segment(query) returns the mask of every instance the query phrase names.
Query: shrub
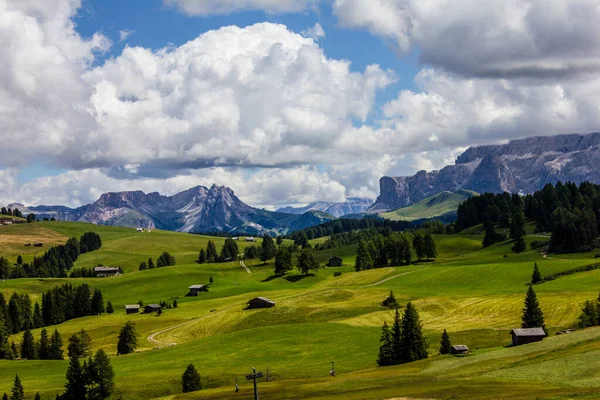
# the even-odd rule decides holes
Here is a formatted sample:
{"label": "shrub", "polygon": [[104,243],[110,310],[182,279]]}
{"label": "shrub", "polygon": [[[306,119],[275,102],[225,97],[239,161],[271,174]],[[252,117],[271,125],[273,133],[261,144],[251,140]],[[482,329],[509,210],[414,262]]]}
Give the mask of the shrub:
{"label": "shrub", "polygon": [[335,272],[334,272],[333,276],[336,277],[342,276],[342,272],[338,271],[337,271]]}

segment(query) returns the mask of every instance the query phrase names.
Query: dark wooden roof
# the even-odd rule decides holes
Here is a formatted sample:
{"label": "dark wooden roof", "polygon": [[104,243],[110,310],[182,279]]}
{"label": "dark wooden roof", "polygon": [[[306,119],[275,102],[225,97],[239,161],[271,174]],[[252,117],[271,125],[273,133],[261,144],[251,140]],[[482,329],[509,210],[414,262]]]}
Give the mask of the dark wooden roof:
{"label": "dark wooden roof", "polygon": [[139,304],[135,304],[133,305],[124,305],[125,309],[139,309],[140,307],[140,305]]}
{"label": "dark wooden roof", "polygon": [[275,302],[265,297],[260,297],[260,296],[253,299],[249,300],[249,302],[256,300],[258,300],[270,303],[275,304]]}
{"label": "dark wooden roof", "polygon": [[147,304],[146,307],[157,308],[161,308],[161,306],[157,304]]}
{"label": "dark wooden roof", "polygon": [[470,349],[465,345],[454,345],[452,346],[451,346],[454,350],[459,351],[467,351]]}
{"label": "dark wooden roof", "polygon": [[519,337],[544,336],[545,338],[546,334],[543,328],[539,327],[537,328],[523,328],[515,329],[511,330],[511,334],[512,334]]}
{"label": "dark wooden roof", "polygon": [[197,284],[199,285],[193,285],[188,288],[191,289],[201,289],[206,286],[202,284]]}
{"label": "dark wooden roof", "polygon": [[120,268],[116,267],[98,266],[97,266],[92,270],[95,272],[118,272]]}

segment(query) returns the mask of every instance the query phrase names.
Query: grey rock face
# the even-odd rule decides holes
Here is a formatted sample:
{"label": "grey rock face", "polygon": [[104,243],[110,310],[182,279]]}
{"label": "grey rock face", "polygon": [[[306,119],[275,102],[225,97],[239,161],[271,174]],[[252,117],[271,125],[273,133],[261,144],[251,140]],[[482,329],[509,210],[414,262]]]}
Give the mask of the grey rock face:
{"label": "grey rock face", "polygon": [[335,203],[329,202],[317,202],[311,203],[304,207],[287,207],[279,208],[277,212],[300,215],[310,211],[322,211],[333,216],[338,218],[350,214],[358,214],[367,210],[373,203],[373,199],[363,198],[348,198],[347,201]]}
{"label": "grey rock face", "polygon": [[368,212],[377,212],[391,210],[406,206],[425,198],[443,191],[455,191],[459,189],[466,189],[481,193],[486,192],[517,192],[530,193],[542,188],[545,184],[570,181],[578,184],[584,181],[600,183],[600,133],[591,133],[586,135],[576,134],[541,137],[534,137],[512,141],[507,144],[475,147],[469,148],[457,158],[455,165],[448,166],[438,171],[420,171],[412,177],[381,177],[380,182],[380,194],[374,205],[369,208]]}

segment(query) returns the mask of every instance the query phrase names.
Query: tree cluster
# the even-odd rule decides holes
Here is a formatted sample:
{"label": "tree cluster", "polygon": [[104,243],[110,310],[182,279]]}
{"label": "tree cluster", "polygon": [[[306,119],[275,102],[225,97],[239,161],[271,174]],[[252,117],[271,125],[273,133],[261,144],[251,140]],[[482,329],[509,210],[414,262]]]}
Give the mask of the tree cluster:
{"label": "tree cluster", "polygon": [[11,209],[9,206],[8,210],[6,207],[2,207],[0,210],[0,215],[17,217],[22,218],[23,218],[21,211],[16,208],[15,209]]}
{"label": "tree cluster", "polygon": [[61,400],[92,400],[109,398],[114,391],[114,372],[108,355],[100,348],[93,357],[89,357],[81,364],[79,358],[75,355],[71,356],[66,374],[65,392],[58,398]]}
{"label": "tree cluster", "polygon": [[134,352],[137,346],[137,341],[138,335],[136,330],[135,325],[132,321],[128,321],[121,329],[118,339],[117,350],[117,355],[122,355],[129,354]]}
{"label": "tree cluster", "polygon": [[380,340],[381,344],[377,360],[378,366],[386,366],[406,363],[426,358],[428,357],[427,350],[428,344],[425,339],[422,332],[422,326],[418,312],[412,303],[409,302],[401,318],[397,308],[394,320],[391,330],[384,321]]}
{"label": "tree cluster", "polygon": [[163,252],[157,259],[156,265],[153,260],[151,256],[147,261],[142,261],[139,266],[139,270],[142,271],[149,269],[159,268],[171,266],[176,265],[176,258],[168,252]]}
{"label": "tree cluster", "polygon": [[60,360],[64,359],[62,347],[63,345],[62,338],[59,332],[55,329],[53,335],[49,336],[47,331],[44,327],[41,331],[40,340],[36,343],[32,334],[29,329],[26,329],[23,334],[20,346],[20,355],[21,359],[34,360]]}
{"label": "tree cluster", "polygon": [[410,222],[402,221],[383,220],[376,218],[370,218],[366,217],[361,219],[340,219],[329,221],[319,225],[290,233],[286,238],[294,240],[296,244],[302,247],[310,240],[316,238],[335,235],[343,233],[374,228],[389,228],[394,231],[403,231],[414,227]]}
{"label": "tree cluster", "polygon": [[595,326],[600,325],[600,294],[596,301],[590,300],[586,300],[582,307],[582,312],[579,318],[579,327],[583,328],[591,326]]}

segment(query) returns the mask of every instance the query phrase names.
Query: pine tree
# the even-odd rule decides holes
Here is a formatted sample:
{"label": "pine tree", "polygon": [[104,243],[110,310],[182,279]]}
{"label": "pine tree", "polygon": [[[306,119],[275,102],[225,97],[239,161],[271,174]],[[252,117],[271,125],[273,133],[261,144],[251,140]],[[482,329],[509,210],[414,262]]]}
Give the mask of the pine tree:
{"label": "pine tree", "polygon": [[137,337],[138,337],[135,325],[132,321],[128,321],[121,329],[118,340],[117,349],[117,354],[120,355],[128,354],[134,352],[137,346]]}
{"label": "pine tree", "polygon": [[367,241],[361,240],[358,245],[357,249],[357,253],[355,263],[355,271],[359,271],[371,269],[373,268],[373,260],[369,251],[368,248],[369,247]]}
{"label": "pine tree", "polygon": [[106,309],[106,313],[110,314],[114,313],[114,309],[110,300],[107,303]]}
{"label": "pine tree", "polygon": [[148,267],[145,261],[142,261],[139,266],[139,271],[143,271],[147,269],[148,269]]}
{"label": "pine tree", "polygon": [[207,246],[206,254],[206,258],[208,263],[216,263],[218,260],[218,255],[215,244],[212,240],[209,240]]}
{"label": "pine tree", "polygon": [[280,246],[277,251],[275,258],[275,268],[274,273],[277,275],[284,275],[288,271],[293,270],[292,259],[292,255],[286,247]]}
{"label": "pine tree", "polygon": [[16,263],[19,265],[22,265],[23,264],[23,260],[21,255],[18,255]]}
{"label": "pine tree", "polygon": [[449,354],[451,350],[451,343],[450,338],[445,328],[444,330],[441,337],[441,339],[439,353],[443,355],[445,354]]}
{"label": "pine tree", "polygon": [[384,321],[380,340],[381,346],[380,345],[377,361],[377,366],[385,366],[392,365],[394,361],[394,351],[393,347],[392,334],[389,329],[387,322]]}
{"label": "pine tree", "polygon": [[206,251],[203,249],[201,249],[199,253],[198,259],[198,263],[202,264],[207,262]]}
{"label": "pine tree", "polygon": [[44,323],[42,314],[41,309],[38,303],[36,302],[34,306],[33,317],[32,321],[33,325],[33,328],[39,328],[44,326]]}
{"label": "pine tree", "polygon": [[155,268],[154,263],[151,257],[150,257],[148,261],[148,269],[153,269]]}
{"label": "pine tree", "polygon": [[8,393],[4,393],[2,397],[2,400],[9,400],[9,398],[7,394]]}
{"label": "pine tree", "polygon": [[114,392],[114,372],[108,356],[101,348],[96,353],[93,360],[94,374],[93,374],[95,386],[93,390],[93,394],[92,398],[97,399],[106,399]]}
{"label": "pine tree", "polygon": [[41,400],[41,397],[39,392],[37,392],[34,398],[34,400]]}
{"label": "pine tree", "polygon": [[395,312],[394,321],[392,327],[392,348],[393,360],[392,364],[397,364],[401,362],[401,353],[400,353],[402,342],[402,323],[398,308]]}
{"label": "pine tree", "polygon": [[40,339],[38,343],[37,353],[38,359],[45,360],[51,359],[50,358],[50,339],[47,331],[44,327],[41,331],[40,336],[41,334]]}
{"label": "pine tree", "polygon": [[386,250],[385,247],[381,247],[379,250],[376,264],[377,264],[378,267],[387,267],[389,263]]}
{"label": "pine tree", "polygon": [[382,306],[383,306],[387,307],[391,309],[397,309],[399,306],[399,304],[396,299],[393,293],[393,291],[390,291],[390,293],[388,297],[382,302]]}
{"label": "pine tree", "polygon": [[177,308],[178,307],[178,303],[176,299],[174,299],[173,306],[173,308]]}
{"label": "pine tree", "polygon": [[29,329],[26,329],[23,334],[21,345],[21,359],[36,360],[36,349],[34,337]]}
{"label": "pine tree", "polygon": [[532,284],[536,284],[542,282],[542,277],[538,267],[537,263],[535,263],[531,281]]}
{"label": "pine tree", "polygon": [[189,364],[186,369],[182,376],[182,388],[184,393],[196,391],[201,389],[201,377],[196,369],[193,364]]}
{"label": "pine tree", "polygon": [[418,312],[410,301],[407,305],[402,319],[401,340],[399,355],[399,361],[405,363],[427,358],[427,344],[422,333],[422,326],[420,321]]}
{"label": "pine tree", "polygon": [[74,355],[70,357],[69,365],[66,374],[66,382],[65,386],[66,390],[61,399],[68,400],[81,400],[86,398],[87,389],[86,384],[85,374],[77,356]]}
{"label": "pine tree", "polygon": [[261,261],[265,264],[269,260],[275,257],[277,250],[273,241],[272,237],[265,233],[262,240],[260,256]]}
{"label": "pine tree", "polygon": [[424,250],[426,258],[429,260],[435,259],[437,256],[437,249],[435,243],[435,242],[432,236],[429,232],[425,232],[424,237]]}
{"label": "pine tree", "polygon": [[24,400],[25,398],[24,392],[24,388],[18,375],[16,375],[14,380],[13,387],[12,387],[10,400]]}
{"label": "pine tree", "polygon": [[49,353],[50,359],[57,360],[62,360],[64,357],[62,348],[63,344],[61,335],[56,328],[51,337],[50,342],[50,351]]}
{"label": "pine tree", "polygon": [[91,304],[91,313],[94,315],[99,315],[104,313],[105,311],[104,303],[102,294],[100,290],[99,289],[95,289],[92,297]]}
{"label": "pine tree", "polygon": [[521,253],[526,250],[526,246],[524,241],[525,231],[525,222],[523,213],[522,209],[515,209],[512,215],[510,226],[510,237],[513,241],[512,251],[515,253]]}
{"label": "pine tree", "polygon": [[545,329],[544,315],[541,309],[535,292],[532,285],[530,285],[527,292],[524,304],[522,319],[522,328],[528,328],[541,327]]}
{"label": "pine tree", "polygon": [[214,283],[213,277],[211,276],[210,275],[209,282],[210,284]]}
{"label": "pine tree", "polygon": [[596,325],[598,318],[596,311],[596,306],[593,301],[586,300],[582,308],[582,312],[579,318],[580,319],[579,326],[581,328],[583,328]]}
{"label": "pine tree", "polygon": [[298,263],[297,268],[306,275],[308,275],[310,271],[314,270],[315,271],[319,269],[319,264],[314,255],[312,249],[306,248],[302,250],[302,253],[298,257]]}

